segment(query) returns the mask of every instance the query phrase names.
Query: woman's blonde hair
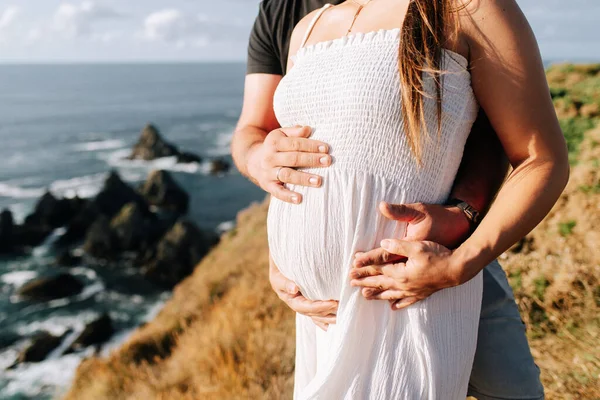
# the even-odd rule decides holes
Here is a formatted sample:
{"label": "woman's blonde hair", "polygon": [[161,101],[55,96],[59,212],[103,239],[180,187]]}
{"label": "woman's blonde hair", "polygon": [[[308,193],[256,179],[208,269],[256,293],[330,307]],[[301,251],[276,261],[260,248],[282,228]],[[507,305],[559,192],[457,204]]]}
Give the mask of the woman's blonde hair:
{"label": "woman's blonde hair", "polygon": [[411,0],[401,31],[401,37],[399,49],[399,66],[402,102],[402,113],[409,145],[418,163],[421,164],[422,156],[422,132],[427,130],[424,105],[424,97],[428,95],[424,90],[424,72],[432,77],[435,84],[438,121],[438,133],[441,129],[442,103],[442,54],[448,29],[453,22],[456,33],[459,24],[453,13],[458,10],[452,7],[454,0]]}

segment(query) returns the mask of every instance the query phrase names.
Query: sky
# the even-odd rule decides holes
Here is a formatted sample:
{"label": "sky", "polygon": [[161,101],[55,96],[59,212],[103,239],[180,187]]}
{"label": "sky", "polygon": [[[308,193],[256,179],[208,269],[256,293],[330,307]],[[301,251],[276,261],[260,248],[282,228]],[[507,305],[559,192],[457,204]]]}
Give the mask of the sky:
{"label": "sky", "polygon": [[[43,62],[138,62],[142,61],[163,62],[186,61],[244,61],[246,56],[247,38],[258,9],[258,0],[0,0],[0,62],[38,63]],[[600,60],[600,0],[517,0],[532,25],[545,60]]]}

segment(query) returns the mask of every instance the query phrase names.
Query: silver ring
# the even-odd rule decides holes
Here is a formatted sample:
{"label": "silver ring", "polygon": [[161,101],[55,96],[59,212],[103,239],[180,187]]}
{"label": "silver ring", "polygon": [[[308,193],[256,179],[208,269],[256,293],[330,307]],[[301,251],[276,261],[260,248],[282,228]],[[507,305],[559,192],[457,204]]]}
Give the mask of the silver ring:
{"label": "silver ring", "polygon": [[281,165],[278,169],[276,176],[276,180],[282,183],[283,183],[279,177],[280,171],[281,171],[283,167]]}

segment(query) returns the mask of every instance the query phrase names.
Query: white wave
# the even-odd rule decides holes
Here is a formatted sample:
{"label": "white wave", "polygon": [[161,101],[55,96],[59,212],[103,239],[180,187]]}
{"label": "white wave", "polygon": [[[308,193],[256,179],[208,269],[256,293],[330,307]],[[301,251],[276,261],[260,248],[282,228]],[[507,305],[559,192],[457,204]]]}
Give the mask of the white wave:
{"label": "white wave", "polygon": [[98,313],[91,311],[84,311],[76,315],[66,316],[51,316],[43,320],[26,323],[22,323],[16,326],[16,332],[22,336],[28,336],[36,332],[42,331],[46,331],[56,336],[63,335],[66,331],[71,330],[80,331],[84,329],[86,323],[98,317]]}
{"label": "white wave", "polygon": [[101,189],[106,177],[106,173],[99,173],[95,174],[71,178],[70,179],[58,180],[51,183],[49,189],[54,194],[61,197],[74,198],[72,197],[89,198],[95,196]]}
{"label": "white wave", "polygon": [[[0,196],[16,198],[39,198],[48,190],[54,195],[59,197],[70,198],[78,197],[81,198],[91,198],[98,194],[102,188],[107,175],[106,171],[98,174],[87,175],[66,179],[57,180],[51,183],[48,187],[39,187],[25,188],[5,182],[0,182]],[[139,172],[126,170],[118,172],[124,181],[131,182],[141,181],[144,177],[144,174]]]}
{"label": "white wave", "polygon": [[38,258],[46,256],[49,254],[51,246],[56,240],[66,232],[66,228],[61,227],[54,230],[51,235],[46,238],[42,244],[34,248],[32,254],[33,256]]}
{"label": "white wave", "polygon": [[93,269],[89,268],[82,267],[78,267],[70,270],[71,274],[77,276],[84,276],[88,279],[90,280],[94,280],[97,278],[97,274]]}
{"label": "white wave", "polygon": [[219,132],[215,139],[214,147],[206,149],[205,154],[212,156],[220,156],[229,155],[231,151],[230,152],[230,147],[233,136],[233,130],[226,130],[228,131]]}
{"label": "white wave", "polygon": [[13,370],[4,371],[4,375],[9,381],[8,385],[3,389],[3,395],[9,397],[19,395],[24,395],[32,397],[36,397],[42,394],[50,394],[55,395],[57,390],[65,390],[70,384],[73,378],[75,372],[82,359],[93,354],[93,349],[91,348],[80,354],[71,354],[55,359],[51,359],[38,363],[32,363],[22,364]]}
{"label": "white wave", "polygon": [[42,196],[46,190],[43,188],[24,188],[6,183],[4,182],[0,182],[0,197],[6,197],[22,199],[29,198],[36,198]]}
{"label": "white wave", "polygon": [[218,234],[222,234],[234,229],[235,225],[235,221],[231,220],[233,221],[226,221],[221,223],[216,227],[216,231]]}
{"label": "white wave", "polygon": [[89,298],[100,292],[101,292],[105,289],[105,285],[100,281],[99,281],[85,287],[79,295],[77,295],[76,299],[77,301],[81,301]]}
{"label": "white wave", "polygon": [[125,140],[117,139],[106,139],[108,140],[94,141],[76,144],[74,147],[75,150],[80,151],[92,151],[109,150],[122,148],[126,146]]}
{"label": "white wave", "polygon": [[131,160],[126,158],[130,153],[129,149],[124,151],[119,150],[104,158],[105,160],[110,166],[125,170],[132,168],[136,168],[141,169],[147,172],[157,169],[178,172],[183,172],[193,174],[201,172],[201,174],[205,170],[204,165],[195,162],[189,163],[178,163],[176,156],[159,158],[154,160],[143,160],[137,159]]}
{"label": "white wave", "polygon": [[1,281],[7,284],[12,285],[19,287],[38,276],[38,273],[33,271],[15,271],[11,272],[5,273],[0,276]]}

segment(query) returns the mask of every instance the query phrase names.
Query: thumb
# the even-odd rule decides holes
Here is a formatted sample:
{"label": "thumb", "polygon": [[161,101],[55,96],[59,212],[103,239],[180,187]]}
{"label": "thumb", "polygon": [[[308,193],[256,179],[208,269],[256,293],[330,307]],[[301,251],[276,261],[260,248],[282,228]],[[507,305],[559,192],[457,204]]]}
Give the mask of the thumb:
{"label": "thumb", "polygon": [[409,258],[415,255],[419,252],[419,242],[415,242],[393,239],[386,239],[382,240],[380,244],[383,249],[390,253],[403,256]]}
{"label": "thumb", "polygon": [[382,215],[389,219],[399,221],[406,222],[410,224],[414,224],[419,222],[426,216],[422,211],[418,210],[416,205],[412,204],[392,204],[385,202],[380,202],[379,209]]}
{"label": "thumb", "polygon": [[311,136],[312,132],[312,131],[311,127],[305,126],[293,126],[295,127],[291,127],[281,128],[280,131],[284,133],[286,136],[291,137],[307,138]]}

